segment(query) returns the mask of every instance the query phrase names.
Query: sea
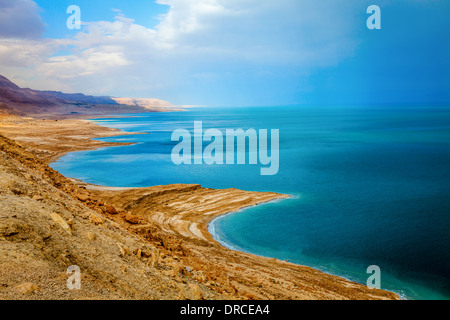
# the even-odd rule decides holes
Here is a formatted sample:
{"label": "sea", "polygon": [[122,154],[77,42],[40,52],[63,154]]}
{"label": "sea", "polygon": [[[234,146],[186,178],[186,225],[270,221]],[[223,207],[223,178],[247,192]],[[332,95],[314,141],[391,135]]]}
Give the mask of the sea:
{"label": "sea", "polygon": [[[210,223],[209,228],[215,239],[231,249],[247,252],[312,267],[365,285],[372,274],[370,266],[377,266],[381,289],[393,291],[405,299],[433,300],[450,299],[450,108],[421,106],[330,107],[306,106],[266,106],[262,107],[199,107],[180,112],[148,113],[116,115],[91,121],[100,125],[120,129],[130,134],[98,139],[103,141],[132,142],[132,145],[69,153],[50,165],[66,176],[101,185],[123,187],[144,187],[177,183],[198,184],[208,188],[236,188],[252,191],[270,191],[291,195],[289,199],[277,201],[249,208],[220,217]],[[248,160],[243,164],[174,164],[171,154],[178,141],[172,141],[173,130],[184,129],[193,132],[195,121],[202,121],[203,129],[215,128],[223,132],[227,129],[279,130],[279,169],[276,175],[261,175],[262,163],[250,164]]]}

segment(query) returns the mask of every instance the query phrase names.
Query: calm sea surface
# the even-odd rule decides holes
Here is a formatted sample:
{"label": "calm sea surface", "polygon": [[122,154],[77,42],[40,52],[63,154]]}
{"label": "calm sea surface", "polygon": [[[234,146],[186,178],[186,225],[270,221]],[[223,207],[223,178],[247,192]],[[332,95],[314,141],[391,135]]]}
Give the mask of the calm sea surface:
{"label": "calm sea surface", "polygon": [[[197,183],[210,188],[237,188],[256,191],[272,191],[293,195],[291,199],[259,206],[218,218],[209,226],[218,241],[231,248],[306,265],[365,284],[368,277],[367,266],[376,265],[381,268],[381,287],[412,299],[450,299],[450,109],[425,107],[371,108],[319,108],[290,106],[286,107],[198,108],[182,112],[135,114],[120,118],[96,119],[96,123],[130,132],[146,132],[151,134],[139,134],[100,139],[106,141],[137,142],[130,146],[105,148],[100,150],[70,153],[51,165],[65,175],[96,184],[125,187],[140,187],[177,183]],[[280,129],[279,149],[280,165],[278,174],[273,176],[260,176],[261,165],[174,165],[171,160],[171,150],[177,143],[171,141],[172,130],[180,128],[193,129],[194,121],[203,121],[203,129],[217,128],[223,131],[228,128]]]}

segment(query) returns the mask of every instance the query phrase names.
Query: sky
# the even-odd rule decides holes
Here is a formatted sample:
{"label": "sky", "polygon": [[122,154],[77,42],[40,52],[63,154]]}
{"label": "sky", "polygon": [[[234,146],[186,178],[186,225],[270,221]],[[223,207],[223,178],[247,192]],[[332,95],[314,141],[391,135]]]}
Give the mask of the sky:
{"label": "sky", "polygon": [[[160,98],[178,105],[228,105],[233,106],[302,104],[307,105],[449,105],[450,99],[450,0],[182,0],[0,0],[0,73],[21,86],[41,90],[52,90],[119,97]],[[368,30],[366,22],[370,16],[366,9],[371,5],[378,5],[381,11],[381,29]],[[66,9],[71,5],[78,5],[81,13],[81,29],[68,30],[66,22],[70,16]]]}

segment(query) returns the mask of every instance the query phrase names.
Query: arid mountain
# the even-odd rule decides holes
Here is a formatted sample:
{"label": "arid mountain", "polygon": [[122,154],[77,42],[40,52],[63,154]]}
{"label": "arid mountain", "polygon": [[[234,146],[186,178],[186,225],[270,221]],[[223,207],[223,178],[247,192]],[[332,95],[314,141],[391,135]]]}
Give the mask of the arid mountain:
{"label": "arid mountain", "polygon": [[102,97],[90,96],[80,93],[70,94],[53,91],[40,91],[27,88],[21,88],[0,74],[0,113],[6,114],[25,115],[37,117],[73,115],[93,115],[111,113],[124,113],[156,111],[164,111],[165,108],[172,106],[169,102],[156,99],[147,99],[152,101],[152,105],[141,106],[129,99],[125,99],[124,102],[119,102],[109,97]]}

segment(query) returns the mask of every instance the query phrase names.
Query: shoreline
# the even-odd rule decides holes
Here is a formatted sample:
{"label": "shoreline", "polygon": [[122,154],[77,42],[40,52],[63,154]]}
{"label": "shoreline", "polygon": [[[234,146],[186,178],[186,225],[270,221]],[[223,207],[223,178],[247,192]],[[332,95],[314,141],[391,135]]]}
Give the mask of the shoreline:
{"label": "shoreline", "polygon": [[[257,205],[242,208],[238,211],[226,213],[222,215],[212,218],[208,225],[208,230],[212,236],[213,239],[221,245],[226,248],[233,251],[240,252],[247,254],[255,255],[259,257],[270,259],[278,259],[273,257],[257,254],[245,250],[234,246],[230,244],[223,240],[217,239],[218,237],[214,230],[210,232],[210,227],[212,223],[213,223],[217,220],[221,219],[228,215],[234,214],[238,214],[242,213],[247,209],[254,207],[271,203],[276,203],[285,200],[290,199],[294,196],[291,196],[287,198],[274,199],[265,203],[255,204]],[[291,263],[298,266],[308,267],[313,268],[323,273],[333,276],[339,277],[351,282],[359,283],[343,275],[332,273],[313,266],[308,266],[298,263],[293,262],[286,260],[278,260],[283,261],[287,263]],[[397,292],[393,291],[389,291],[398,296],[400,300],[410,300],[408,297]]]}
{"label": "shoreline", "polygon": [[[211,218],[207,225],[208,232],[210,233],[212,238],[221,245],[225,247],[230,250],[251,254],[253,253],[236,248],[222,240],[220,240],[220,237],[215,233],[215,229],[212,231],[209,229],[214,227],[213,223],[218,220],[223,218],[228,215],[238,214],[243,213],[248,209],[255,207],[264,205],[272,203],[277,203],[286,200],[290,199],[294,196],[286,195],[286,197],[270,200],[269,201],[242,208],[237,211],[228,212]],[[264,256],[255,254],[255,255],[266,258],[273,259],[273,257]],[[219,237],[219,240],[215,239]],[[299,263],[295,265],[300,265]]]}
{"label": "shoreline", "polygon": [[[222,245],[219,241],[215,239],[213,234],[209,230],[210,224],[215,220],[230,214],[235,214],[250,208],[267,204],[279,202],[288,199],[292,198],[292,196],[285,194],[281,194],[273,192],[246,191],[232,188],[228,189],[216,189],[204,188],[199,185],[172,184],[168,185],[144,187],[119,187],[100,185],[86,182],[76,178],[68,177],[68,179],[78,186],[95,193],[98,193],[97,196],[102,197],[101,193],[110,195],[116,193],[141,193],[148,196],[149,191],[153,188],[167,188],[173,186],[184,186],[188,187],[193,186],[207,190],[213,190],[219,192],[224,192],[228,190],[238,193],[251,194],[259,194],[267,196],[256,200],[247,205],[237,206],[237,210],[223,211],[219,211],[205,215],[205,218],[190,222],[186,227],[188,230],[201,228],[196,232],[192,232],[191,236],[204,240],[216,243]],[[170,223],[178,223],[177,218]],[[244,251],[230,249],[235,251],[242,252]],[[244,253],[252,254],[253,253],[245,252]],[[198,231],[202,232],[198,235]]]}
{"label": "shoreline", "polygon": [[[223,283],[222,288],[227,288],[228,295],[239,292],[245,288],[246,294],[239,293],[240,298],[299,299],[386,299],[399,299],[397,294],[381,290],[371,290],[360,284],[355,283],[334,275],[324,273],[320,270],[296,264],[229,249],[216,240],[208,229],[210,223],[221,216],[234,213],[249,207],[287,198],[290,196],[273,193],[253,192],[234,189],[218,190],[203,188],[198,185],[179,185],[157,186],[146,188],[117,188],[76,182],[81,188],[86,190],[91,198],[99,199],[116,207],[119,214],[107,217],[133,233],[146,236],[149,240],[162,239],[160,250],[167,256],[173,249],[172,245],[183,248],[181,252],[189,251],[198,253],[190,255],[177,254],[177,259],[184,259],[188,263],[206,271],[205,264],[209,263],[211,269],[217,269],[211,278],[220,279]],[[37,139],[27,139],[27,131],[9,129],[18,141],[33,150],[36,155],[48,163],[70,152],[96,149],[102,147],[130,145],[126,143],[109,143],[101,145],[91,138],[102,136],[112,136],[125,135],[129,133],[95,124],[85,120],[96,128],[77,137],[86,143],[64,146],[59,150],[50,150],[48,143],[37,143]],[[66,134],[62,135],[60,131],[52,136],[41,133],[41,140],[56,138],[66,142]],[[81,120],[67,120],[69,126],[78,131]],[[285,284],[278,287],[272,285],[271,277],[279,278]],[[22,127],[31,125],[31,129],[35,129],[32,123],[19,121],[18,126]],[[261,291],[257,283],[262,281],[268,289]],[[234,261],[236,268],[226,267],[228,261]],[[134,217],[139,223],[130,223],[128,215]],[[251,270],[244,275],[239,271],[242,267]],[[230,274],[234,275],[242,280],[230,280]],[[259,281],[241,281],[254,278],[255,274]],[[211,286],[220,292],[225,290]],[[298,287],[310,289],[298,291]],[[4,131],[0,122],[0,133]],[[47,154],[38,147],[52,154]],[[208,257],[206,261],[202,256]]]}

